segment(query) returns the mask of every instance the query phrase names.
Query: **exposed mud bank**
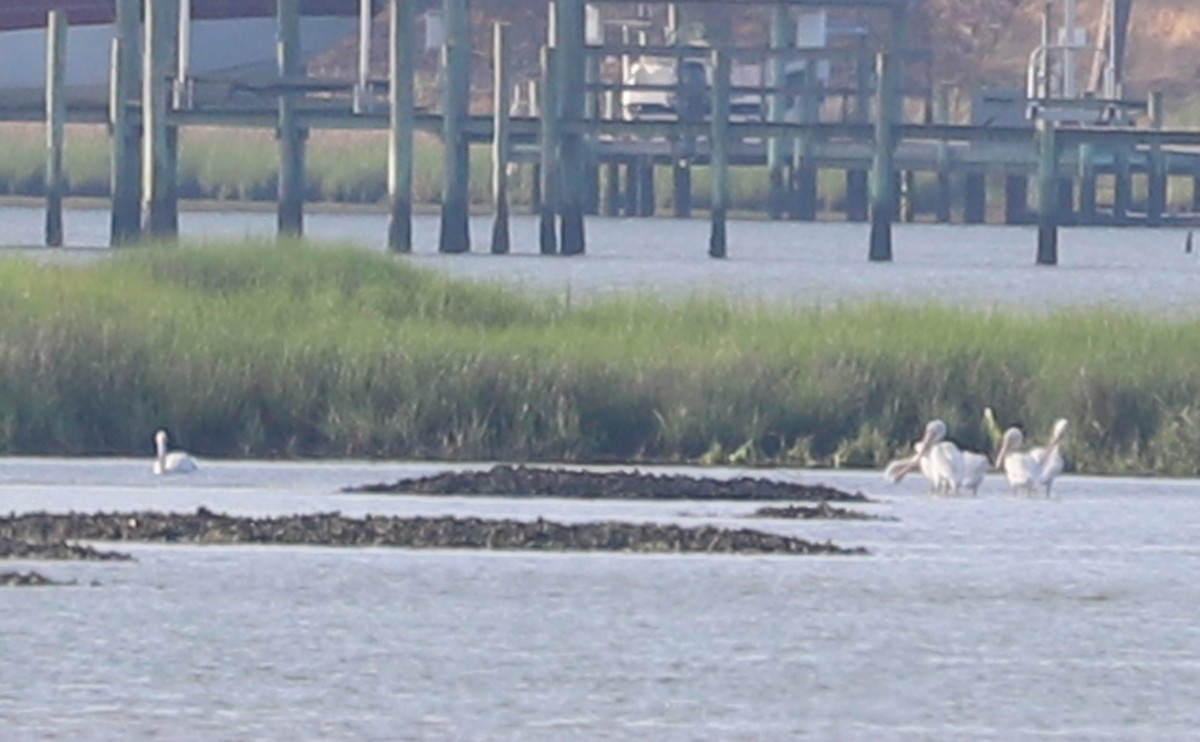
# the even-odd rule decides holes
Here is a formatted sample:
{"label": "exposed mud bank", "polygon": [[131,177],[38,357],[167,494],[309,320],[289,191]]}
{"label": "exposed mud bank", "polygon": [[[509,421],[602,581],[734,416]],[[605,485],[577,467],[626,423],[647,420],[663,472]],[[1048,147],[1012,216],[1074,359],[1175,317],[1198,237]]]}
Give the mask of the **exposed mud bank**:
{"label": "exposed mud bank", "polygon": [[505,465],[497,465],[486,471],[455,471],[417,478],[345,488],[349,492],[411,494],[482,495],[501,496],[539,496],[608,499],[769,500],[797,500],[831,502],[871,502],[861,493],[852,494],[823,485],[786,482],[762,478],[743,477],[727,480],[679,475],[616,471],[602,472]]}
{"label": "exposed mud bank", "polygon": [[889,516],[881,516],[845,508],[833,507],[826,501],[813,506],[796,505],[780,506],[765,506],[757,509],[748,517],[804,520],[815,519],[854,520],[897,520]]}
{"label": "exposed mud bank", "polygon": [[[17,537],[5,525],[0,525],[0,559],[83,561],[111,561],[132,560],[131,556],[121,553],[98,550],[89,546],[68,543],[64,540],[49,538],[30,529],[22,529],[22,535]],[[0,523],[7,523],[11,517],[7,519],[0,519]]]}
{"label": "exposed mud bank", "polygon": [[0,587],[28,587],[74,585],[74,582],[59,582],[33,571],[27,572],[6,571],[0,573]]}
{"label": "exposed mud bank", "polygon": [[0,518],[0,533],[19,539],[162,542],[200,544],[258,544],[566,551],[617,551],[647,553],[866,554],[865,548],[845,548],[829,542],[821,543],[748,529],[730,529],[706,526],[688,528],[675,525],[610,522],[567,524],[543,520],[525,521],[448,517],[347,517],[334,513],[261,518],[228,516],[201,508],[190,514],[146,512],[80,514],[31,513]]}

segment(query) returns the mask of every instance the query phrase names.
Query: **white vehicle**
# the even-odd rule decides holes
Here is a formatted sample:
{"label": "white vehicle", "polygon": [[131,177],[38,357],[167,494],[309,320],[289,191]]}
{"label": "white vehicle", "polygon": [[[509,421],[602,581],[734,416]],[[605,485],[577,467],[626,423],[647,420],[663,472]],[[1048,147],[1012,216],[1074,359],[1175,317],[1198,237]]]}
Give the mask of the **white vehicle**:
{"label": "white vehicle", "polygon": [[[622,115],[627,120],[650,121],[676,121],[682,116],[687,119],[702,120],[711,112],[712,67],[707,60],[683,59],[678,76],[675,59],[663,57],[644,57],[629,66],[624,82],[628,87],[621,94]],[[751,93],[733,95],[730,104],[730,121],[762,121],[762,95]],[[761,84],[759,79],[747,79],[758,67],[734,67],[730,79],[734,86],[753,86]]]}

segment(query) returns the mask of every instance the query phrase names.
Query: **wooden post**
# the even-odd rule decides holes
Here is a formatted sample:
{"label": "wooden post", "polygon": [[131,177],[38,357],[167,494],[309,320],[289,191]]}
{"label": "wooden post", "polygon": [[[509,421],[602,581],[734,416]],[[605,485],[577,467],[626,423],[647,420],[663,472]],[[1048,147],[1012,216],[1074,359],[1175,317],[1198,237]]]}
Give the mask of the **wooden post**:
{"label": "wooden post", "polygon": [[572,123],[576,127],[562,132],[560,143],[561,153],[559,186],[562,198],[560,204],[560,251],[562,255],[580,255],[585,253],[584,207],[586,199],[586,150],[583,134],[578,126],[584,122],[586,97],[585,30],[584,0],[557,0],[560,8],[554,17],[557,40],[560,115],[563,120]]}
{"label": "wooden post", "polygon": [[1191,212],[1194,214],[1200,213],[1200,163],[1194,165],[1191,177],[1192,183],[1192,197]]}
{"label": "wooden post", "polygon": [[555,255],[558,251],[556,216],[558,202],[557,175],[557,155],[559,135],[558,128],[558,103],[555,56],[555,49],[543,46],[541,56],[541,70],[540,167],[539,247],[542,255]]}
{"label": "wooden post", "polygon": [[1083,224],[1094,224],[1096,220],[1096,173],[1094,161],[1095,157],[1095,147],[1091,144],[1081,144],[1078,149],[1079,209],[1079,222]]}
{"label": "wooden post", "polygon": [[725,258],[727,254],[726,216],[729,203],[729,173],[728,168],[730,92],[731,78],[731,61],[728,51],[716,51],[714,55],[714,84],[710,142],[711,192],[711,225],[709,255],[715,258]]}
{"label": "wooden post", "polygon": [[303,217],[305,184],[304,169],[304,133],[297,124],[296,117],[298,94],[285,87],[304,74],[300,43],[300,0],[277,0],[277,21],[278,25],[277,58],[278,73],[285,86],[279,95],[277,136],[279,149],[277,226],[280,237],[300,237],[303,233]]}
{"label": "wooden post", "polygon": [[63,222],[62,205],[64,189],[63,152],[66,111],[65,89],[64,91],[67,48],[66,44],[68,27],[66,13],[62,10],[50,10],[47,19],[46,77],[45,103],[47,155],[45,177],[47,207],[45,225],[45,245],[53,247],[63,246]]}
{"label": "wooden post", "polygon": [[[941,223],[946,223],[950,221],[953,198],[950,173],[950,150],[949,143],[943,139],[938,141],[936,153],[936,175],[937,187],[936,220]],[[937,88],[934,100],[934,121],[939,124],[950,124],[949,88],[944,84]]]}
{"label": "wooden post", "polygon": [[167,118],[169,82],[173,68],[173,36],[177,28],[175,11],[177,7],[174,0],[144,0],[144,19],[142,116],[143,132],[142,181],[143,232],[153,239],[172,239],[178,236],[178,227],[175,197],[175,182],[174,159],[170,150]]}
{"label": "wooden post", "polygon": [[[677,218],[686,218],[691,215],[692,163],[695,147],[692,137],[686,133],[672,139],[672,201],[673,215]],[[676,67],[675,108],[678,120],[682,123],[702,122],[704,113],[703,108],[696,99],[696,90],[689,87],[690,83],[683,74],[683,55],[676,52],[674,59]],[[681,10],[678,3],[673,2],[668,5],[668,32],[670,43],[677,49],[681,46],[680,31]]]}
{"label": "wooden post", "polygon": [[655,162],[652,155],[638,155],[637,160],[636,172],[637,182],[637,201],[636,212],[637,216],[653,216],[657,205],[655,175]]}
{"label": "wooden post", "polygon": [[1038,230],[1037,265],[1057,265],[1057,234],[1059,198],[1058,157],[1054,121],[1044,118],[1037,121],[1037,130],[1039,156],[1038,167]]}
{"label": "wooden post", "polygon": [[[546,78],[545,69],[545,61],[539,57],[539,62],[542,66],[540,78],[527,81],[528,113],[530,117],[538,120],[541,125],[546,124],[541,114],[542,110],[540,90]],[[540,159],[530,165],[529,213],[536,215],[541,214],[542,204],[542,174],[543,170]],[[542,136],[544,132],[538,135]]]}
{"label": "wooden post", "polygon": [[1113,208],[1113,220],[1115,225],[1123,225],[1128,223],[1128,213],[1131,197],[1130,145],[1118,144],[1114,156],[1114,185]]}
{"label": "wooden post", "polygon": [[[620,169],[619,161],[614,157],[610,157],[605,164],[603,211],[605,216],[615,217],[619,215],[621,202]],[[605,92],[603,117],[610,121],[618,119],[617,92],[609,90]]]}
{"label": "wooden post", "polygon": [[[357,73],[355,85],[353,92],[352,108],[355,113],[366,113],[370,108],[370,78],[371,34],[373,22],[372,0],[360,0],[359,5],[358,48]],[[405,33],[412,32],[409,26]],[[395,9],[393,5],[393,14]]]}
{"label": "wooden post", "polygon": [[471,59],[470,24],[465,0],[442,0],[446,34],[442,52],[443,84],[442,88],[443,144],[443,184],[439,244],[439,253],[462,253],[470,250],[469,219],[469,148],[464,129],[469,104]]}
{"label": "wooden post", "polygon": [[[794,218],[810,221],[816,219],[817,201],[817,169],[814,164],[813,149],[813,135],[805,131],[794,141],[792,178],[793,182],[792,214]],[[817,65],[816,60],[810,58],[806,63],[805,76],[802,95],[799,101],[801,123],[814,124],[819,122],[821,98],[820,84],[814,73]]]}
{"label": "wooden post", "polygon": [[[1161,145],[1154,143],[1149,146],[1147,175],[1148,179],[1147,222],[1149,226],[1160,226],[1166,206],[1166,193],[1167,177],[1164,156]],[[1148,111],[1151,128],[1156,131],[1161,131],[1164,122],[1163,95],[1162,91],[1154,91],[1149,94]]]}
{"label": "wooden post", "polygon": [[507,23],[495,23],[493,29],[493,102],[492,184],[494,211],[491,250],[492,254],[507,254],[510,250],[509,215],[507,173],[509,154],[509,84]]}
{"label": "wooden post", "polygon": [[894,139],[893,124],[895,85],[894,65],[896,61],[891,53],[882,52],[877,55],[877,79],[874,154],[871,181],[871,225],[869,261],[890,261],[892,257],[892,229],[894,198]]}
{"label": "wooden post", "polygon": [[1009,173],[1005,175],[1005,223],[1012,225],[1024,223],[1026,219],[1026,212],[1028,208],[1028,181],[1026,175]]}
{"label": "wooden post", "polygon": [[986,174],[979,172],[972,172],[968,171],[965,175],[964,182],[964,222],[968,224],[983,224],[986,220]]}
{"label": "wooden post", "polygon": [[173,104],[176,109],[187,109],[192,107],[193,100],[190,76],[190,58],[191,38],[192,4],[191,0],[179,0],[178,15],[178,39],[176,73],[173,84]]}
{"label": "wooden post", "polygon": [[416,52],[412,35],[414,16],[413,3],[408,0],[390,0],[389,35],[389,100],[388,167],[389,216],[387,244],[391,252],[412,253],[412,188],[414,121],[414,81]]}
{"label": "wooden post", "polygon": [[140,145],[138,129],[133,126],[129,112],[129,102],[135,95],[139,70],[138,41],[140,18],[139,0],[117,0],[110,78],[109,118],[111,129],[110,189],[111,199],[110,245],[114,247],[130,244],[138,239],[140,231]]}
{"label": "wooden post", "polygon": [[[846,170],[846,196],[847,218],[851,221],[865,221],[868,216],[868,173],[863,170]],[[870,57],[865,48],[860,50],[855,62],[856,98],[854,109],[854,120],[859,123],[866,123],[869,118]]]}
{"label": "wooden post", "polygon": [[[768,196],[768,214],[770,219],[780,219],[785,207],[785,171],[783,153],[783,141],[781,137],[774,136],[767,140]],[[769,58],[770,82],[773,89],[767,101],[767,121],[774,123],[783,122],[786,111],[786,99],[782,89],[786,80],[786,67],[784,58],[778,54]],[[770,28],[770,47],[774,50],[789,48],[793,37],[788,7],[781,4],[775,4],[772,8]]]}
{"label": "wooden post", "polygon": [[916,220],[916,194],[915,173],[911,170],[904,170],[899,173],[899,187],[898,191],[900,211],[900,217],[903,222],[910,223]]}

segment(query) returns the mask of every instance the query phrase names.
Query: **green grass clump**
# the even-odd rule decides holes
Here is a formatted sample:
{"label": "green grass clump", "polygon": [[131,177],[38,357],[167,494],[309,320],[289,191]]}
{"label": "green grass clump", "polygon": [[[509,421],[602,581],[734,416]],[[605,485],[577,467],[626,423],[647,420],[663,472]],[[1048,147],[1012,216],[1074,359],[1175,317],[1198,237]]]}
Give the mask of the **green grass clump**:
{"label": "green grass clump", "polygon": [[132,249],[90,266],[46,265],[12,258],[0,262],[0,451],[12,454],[146,453],[155,428],[167,426],[180,444],[210,456],[347,456],[522,460],[720,462],[877,467],[909,446],[929,418],[943,417],[960,445],[986,450],[992,445],[982,421],[983,407],[993,406],[1002,425],[1021,423],[1031,438],[1044,439],[1055,417],[1071,419],[1070,457],[1082,471],[1196,475],[1200,385],[1191,369],[1200,340],[1200,320],[1176,321],[1104,309],[1031,315],[866,303],[832,309],[736,305],[708,296],[675,301],[628,295],[571,307],[489,285],[456,281],[412,267],[406,260],[349,248],[267,243]]}

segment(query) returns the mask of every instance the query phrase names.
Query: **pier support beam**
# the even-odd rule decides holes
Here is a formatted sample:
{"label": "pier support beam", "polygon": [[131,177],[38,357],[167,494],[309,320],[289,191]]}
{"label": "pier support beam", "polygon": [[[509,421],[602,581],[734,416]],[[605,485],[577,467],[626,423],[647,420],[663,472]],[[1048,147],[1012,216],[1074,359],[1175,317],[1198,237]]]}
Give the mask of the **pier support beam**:
{"label": "pier support beam", "polygon": [[978,172],[966,172],[964,182],[964,222],[968,224],[983,224],[986,219],[986,174]]}
{"label": "pier support beam", "polygon": [[305,189],[304,165],[306,132],[297,125],[296,114],[298,93],[287,89],[287,84],[294,82],[303,75],[303,60],[300,45],[300,0],[277,0],[277,15],[278,29],[277,56],[278,72],[286,87],[279,95],[277,133],[279,152],[277,227],[280,237],[302,237]]}
{"label": "pier support beam", "polygon": [[1128,212],[1131,200],[1131,175],[1129,151],[1129,146],[1124,144],[1118,145],[1114,156],[1114,184],[1113,207],[1113,220],[1115,225],[1124,225],[1129,223]]}
{"label": "pier support beam", "polygon": [[509,153],[509,110],[510,106],[508,56],[508,25],[503,23],[496,23],[493,28],[493,98],[492,189],[494,212],[491,246],[492,254],[507,254],[510,250],[508,182],[507,172]]}
{"label": "pier support beam", "polygon": [[[791,213],[793,218],[810,221],[815,220],[817,209],[817,169],[815,165],[813,135],[805,131],[793,144],[793,153]],[[805,124],[814,124],[819,122],[821,95],[819,82],[813,73],[817,63],[813,60],[809,60],[801,97],[799,101],[801,121]]]}
{"label": "pier support beam", "polygon": [[1054,121],[1040,118],[1037,122],[1038,160],[1038,228],[1037,265],[1056,265],[1058,260],[1057,245],[1058,211],[1060,204],[1060,192],[1058,172],[1058,152]]}
{"label": "pier support beam", "polygon": [[729,201],[729,124],[731,73],[731,60],[728,52],[719,51],[714,54],[714,83],[710,149],[711,185],[711,222],[709,255],[714,258],[725,258],[727,254],[726,220]]}
{"label": "pier support beam", "polygon": [[178,223],[176,193],[176,164],[167,119],[169,86],[174,70],[174,36],[178,28],[175,2],[159,0],[144,0],[144,19],[142,115],[143,133],[142,178],[142,205],[143,233],[154,240],[175,239],[178,234]]}
{"label": "pier support beam", "polygon": [[1078,224],[1094,224],[1097,218],[1096,199],[1096,192],[1097,180],[1095,166],[1095,146],[1090,144],[1083,144],[1078,147],[1078,166],[1079,194]]}
{"label": "pier support beam", "polygon": [[[869,187],[868,173],[864,170],[846,170],[846,214],[849,221],[866,221],[868,217]],[[869,94],[871,74],[871,57],[863,46],[856,55],[855,68],[855,77],[856,93],[852,119],[856,122],[866,124],[869,120]]]}
{"label": "pier support beam", "polygon": [[52,10],[48,12],[47,29],[45,102],[46,124],[46,158],[45,181],[46,199],[45,244],[50,247],[59,247],[63,245],[63,219],[62,206],[65,184],[63,169],[63,151],[66,113],[65,82],[68,25],[65,10]]}
{"label": "pier support beam", "polygon": [[[770,219],[780,219],[784,211],[786,186],[782,139],[777,136],[767,140],[768,199],[768,215]],[[771,56],[768,64],[770,85],[775,89],[767,98],[767,121],[775,123],[783,121],[785,112],[785,96],[781,89],[785,81],[785,63],[782,55]],[[770,48],[778,50],[790,47],[794,35],[787,7],[781,4],[777,4],[772,7],[770,26]]]}
{"label": "pier support beam", "polygon": [[439,253],[464,253],[470,250],[469,217],[469,149],[464,127],[469,107],[471,61],[471,33],[466,0],[442,0],[443,15],[446,33],[442,53],[443,81],[441,103],[443,118],[443,185],[439,242]]}
{"label": "pier support beam", "polygon": [[[1147,175],[1148,182],[1147,195],[1147,224],[1152,227],[1161,225],[1167,202],[1167,177],[1165,157],[1161,145],[1156,143],[1149,145]],[[1164,120],[1163,95],[1161,91],[1150,92],[1148,107],[1148,112],[1151,128],[1157,131],[1162,129]]]}
{"label": "pier support beam", "polygon": [[[586,105],[585,22],[584,0],[556,0],[559,9],[553,16],[557,47],[558,85],[560,116],[566,121],[578,124],[584,122]],[[560,177],[559,186],[561,191],[560,214],[560,251],[562,255],[582,255],[585,251],[584,209],[586,198],[586,165],[587,153],[583,135],[578,128],[563,131],[560,140]]]}
{"label": "pier support beam", "polygon": [[[610,157],[604,164],[604,183],[602,203],[602,212],[605,216],[614,217],[620,215],[621,203],[621,174],[619,161],[614,157]],[[615,91],[605,91],[603,116],[607,120],[612,121],[618,119],[617,95]]]}
{"label": "pier support beam", "polygon": [[1023,224],[1028,221],[1028,180],[1025,175],[1013,174],[1006,174],[1005,179],[1005,198],[1004,209],[1005,223],[1010,225]]}
{"label": "pier support beam", "polygon": [[110,245],[115,247],[134,243],[140,235],[140,131],[132,124],[129,108],[130,101],[135,98],[139,73],[138,39],[141,13],[139,0],[116,0],[110,81],[109,120],[111,129],[110,191],[111,197]]}
{"label": "pier support beam", "polygon": [[558,91],[556,68],[556,49],[546,46],[541,49],[541,79],[539,143],[539,209],[539,250],[542,255],[553,255],[558,253],[558,239],[556,219],[559,196],[556,185],[558,176],[558,144],[559,140]]}
{"label": "pier support beam", "polygon": [[390,0],[389,29],[389,118],[388,141],[388,184],[389,214],[387,244],[389,252],[412,253],[412,195],[413,149],[415,120],[414,103],[414,81],[416,53],[412,33],[414,18],[413,4],[407,0]]}
{"label": "pier support beam", "polygon": [[874,156],[871,181],[871,227],[869,253],[869,261],[890,261],[892,257],[892,225],[895,202],[894,187],[894,141],[893,120],[895,105],[895,79],[894,69],[897,61],[891,53],[885,52],[877,56],[876,122],[875,127]]}

